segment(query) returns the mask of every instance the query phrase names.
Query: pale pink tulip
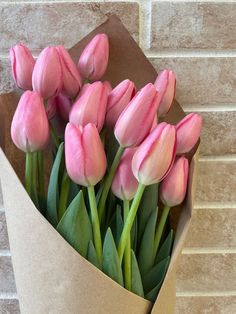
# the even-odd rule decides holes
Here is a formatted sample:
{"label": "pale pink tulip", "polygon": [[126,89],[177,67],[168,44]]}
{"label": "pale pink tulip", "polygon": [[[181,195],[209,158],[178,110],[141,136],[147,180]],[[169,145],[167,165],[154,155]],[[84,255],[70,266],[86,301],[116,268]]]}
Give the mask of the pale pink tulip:
{"label": "pale pink tulip", "polygon": [[18,44],[11,48],[10,51],[11,67],[13,79],[18,87],[24,90],[31,90],[32,88],[32,74],[35,63],[35,61],[30,51],[27,47],[22,44]]}
{"label": "pale pink tulip", "polygon": [[26,91],[21,97],[14,115],[11,126],[11,136],[14,143],[18,148],[25,152],[32,152],[44,149],[48,142],[49,136],[49,125],[47,116],[42,97],[35,91]]}
{"label": "pale pink tulip", "polygon": [[137,180],[141,183],[145,185],[149,185],[157,183],[161,181],[168,173],[173,163],[175,157],[176,145],[176,131],[175,126],[163,122],[156,127],[149,135],[139,147],[134,155],[132,162],[132,169],[135,176]]}
{"label": "pale pink tulip", "polygon": [[115,174],[112,185],[112,192],[119,198],[123,200],[129,200],[133,199],[138,187],[138,182],[134,176],[133,174],[131,165],[133,156],[136,150],[136,148],[127,148],[122,156],[118,167]]}
{"label": "pale pink tulip", "polygon": [[62,86],[62,70],[60,58],[59,54],[56,47],[46,47],[40,54],[37,60],[34,68],[32,77],[33,87],[34,90],[40,93],[43,98],[46,99],[56,96],[61,90]]}
{"label": "pale pink tulip", "polygon": [[170,171],[163,181],[161,182],[160,191],[160,197],[164,205],[166,205],[170,207],[176,206],[182,203],[185,197],[186,193],[188,177],[188,168],[189,170],[188,160],[184,157],[179,157],[174,163]]}
{"label": "pale pink tulip", "polygon": [[109,128],[113,129],[119,117],[122,112],[127,106],[134,95],[135,93],[135,87],[134,83],[127,79],[118,84],[114,89],[113,89],[109,95],[108,100],[106,118],[106,124]]}
{"label": "pale pink tulip", "polygon": [[159,103],[158,100],[158,94],[154,85],[149,83],[139,91],[124,110],[123,110],[116,123],[114,131],[116,138],[121,146],[123,147],[138,146],[145,138],[149,133],[151,129],[155,115],[157,111]]}
{"label": "pale pink tulip", "polygon": [[181,154],[188,152],[192,149],[199,139],[202,125],[202,119],[200,115],[195,113],[190,113],[176,125],[177,135],[177,151],[176,151],[178,155]]}
{"label": "pale pink tulip", "polygon": [[66,95],[62,93],[59,93],[58,95],[53,98],[49,99],[48,104],[49,109],[51,107],[55,108],[55,110],[63,120],[68,122],[69,120],[69,116],[72,106],[72,102],[71,98]]}
{"label": "pale pink tulip", "polygon": [[103,83],[107,90],[108,96],[112,90],[112,87],[109,81],[104,81]]}
{"label": "pale pink tulip", "polygon": [[161,117],[165,116],[168,112],[169,111],[175,96],[176,84],[176,78],[174,72],[167,70],[163,70],[165,71],[160,72],[154,84],[156,87],[159,94],[160,100],[160,104],[158,112],[158,116]]}
{"label": "pale pink tulip", "polygon": [[79,59],[78,66],[79,71],[83,78],[85,78],[94,81],[98,80],[102,77],[106,70],[108,64],[109,52],[109,45],[108,38],[106,34],[98,34],[90,41],[83,51]]}
{"label": "pale pink tulip", "polygon": [[85,186],[95,185],[101,180],[105,173],[106,169],[106,157],[102,143],[99,134],[95,125],[90,123],[84,127],[80,126],[78,127],[72,124],[73,123],[68,123],[65,132],[65,154],[66,166],[68,174],[72,180],[78,184]]}
{"label": "pale pink tulip", "polygon": [[108,96],[106,87],[103,83],[98,81],[91,84],[86,84],[82,89],[81,93],[72,107],[70,114],[70,122],[78,126],[84,126],[89,123],[94,123],[100,132],[104,123]]}

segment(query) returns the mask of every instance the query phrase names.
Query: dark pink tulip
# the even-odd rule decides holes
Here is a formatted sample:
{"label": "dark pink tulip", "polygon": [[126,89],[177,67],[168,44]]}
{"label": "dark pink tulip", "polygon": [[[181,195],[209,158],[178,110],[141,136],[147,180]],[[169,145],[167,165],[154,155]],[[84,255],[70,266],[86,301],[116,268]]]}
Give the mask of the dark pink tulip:
{"label": "dark pink tulip", "polygon": [[61,90],[62,86],[62,70],[60,58],[59,54],[56,47],[46,47],[40,54],[37,60],[34,68],[32,77],[33,87],[34,90],[40,93],[43,98],[46,99],[56,96]]}
{"label": "dark pink tulip", "polygon": [[195,113],[190,113],[176,125],[177,135],[177,154],[182,154],[188,152],[192,149],[199,139],[202,125],[202,119],[200,115]]}
{"label": "dark pink tulip", "polygon": [[98,80],[102,77],[106,70],[108,64],[109,52],[109,45],[108,38],[106,34],[98,34],[90,41],[83,51],[79,59],[78,66],[79,71],[83,78],[85,78],[94,81]]}
{"label": "dark pink tulip", "polygon": [[105,173],[106,169],[106,157],[102,143],[97,129],[95,125],[90,123],[84,127],[80,126],[78,127],[72,124],[73,123],[68,123],[65,132],[65,152],[66,166],[68,174],[72,180],[78,184],[85,186],[95,185],[101,180]]}
{"label": "dark pink tulip", "polygon": [[164,179],[161,184],[160,189],[160,197],[164,205],[166,205],[170,207],[176,206],[182,203],[185,197],[187,188],[188,174],[189,165],[188,164],[188,160],[184,157],[180,157],[174,162],[173,166],[168,174]]}
{"label": "dark pink tulip", "polygon": [[137,180],[141,183],[145,185],[149,185],[154,184],[159,182],[166,176],[170,169],[173,163],[175,157],[176,145],[176,131],[175,126],[162,122],[153,130],[139,147],[134,155],[132,162],[132,169],[135,176]]}
{"label": "dark pink tulip", "polygon": [[65,48],[64,46],[60,46],[56,47],[59,53],[61,59],[62,73],[62,82],[63,80],[62,87],[62,92],[72,98],[73,98],[78,94],[81,87],[81,78],[78,70],[77,67],[71,58],[68,52]]}
{"label": "dark pink tulip", "polygon": [[19,45],[16,45],[10,49],[10,55],[11,63],[12,75],[17,86],[22,89],[25,90],[31,90],[32,88],[32,74],[35,63],[35,61],[30,51],[27,47],[22,44],[17,44]]}
{"label": "dark pink tulip", "polygon": [[154,84],[156,87],[159,94],[160,100],[160,104],[158,112],[158,116],[161,117],[165,116],[168,112],[170,108],[175,96],[176,84],[176,78],[174,72],[167,70],[163,70],[165,71],[160,72]]}
{"label": "dark pink tulip", "polygon": [[138,146],[145,138],[149,133],[151,129],[155,115],[157,111],[159,103],[158,102],[158,94],[154,85],[149,83],[139,91],[124,110],[123,110],[116,123],[114,131],[116,138],[121,146],[123,147]]}
{"label": "dark pink tulip", "polygon": [[46,112],[44,105],[43,100],[39,94],[35,91],[26,91],[21,97],[14,115],[11,126],[11,136],[14,143],[17,147],[25,152],[32,152],[44,149],[48,142],[49,136],[49,127],[48,120]]}
{"label": "dark pink tulip", "polygon": [[134,176],[133,174],[131,165],[133,156],[136,150],[136,148],[127,148],[122,156],[118,167],[115,174],[112,185],[112,192],[119,198],[123,200],[129,200],[133,199],[138,187],[138,182]]}
{"label": "dark pink tulip", "polygon": [[69,116],[72,106],[72,102],[71,98],[66,95],[62,93],[59,93],[58,95],[53,98],[49,99],[48,103],[48,107],[55,107],[56,110],[55,110],[63,120],[68,122],[69,120]]}
{"label": "dark pink tulip", "polygon": [[106,124],[109,128],[113,129],[119,117],[122,112],[127,106],[134,95],[135,93],[135,87],[134,83],[127,79],[123,81],[114,88],[109,95],[108,100],[106,118]]}
{"label": "dark pink tulip", "polygon": [[108,96],[107,93],[107,87],[103,83],[98,81],[91,84],[84,85],[80,94],[76,101],[72,107],[70,114],[70,122],[78,126],[84,126],[89,123],[94,123],[100,132],[102,128],[104,123]]}

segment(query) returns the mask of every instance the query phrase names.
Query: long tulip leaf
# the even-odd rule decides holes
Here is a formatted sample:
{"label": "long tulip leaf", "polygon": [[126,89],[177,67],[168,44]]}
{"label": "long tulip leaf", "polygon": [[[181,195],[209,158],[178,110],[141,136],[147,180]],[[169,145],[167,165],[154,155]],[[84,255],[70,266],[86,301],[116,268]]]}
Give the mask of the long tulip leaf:
{"label": "long tulip leaf", "polygon": [[87,259],[95,266],[100,269],[101,269],[101,265],[100,265],[96,250],[94,246],[92,241],[90,241],[89,244],[88,248]]}
{"label": "long tulip leaf", "polygon": [[173,244],[174,237],[173,234],[173,230],[171,230],[163,243],[156,257],[156,264],[163,260],[164,259],[171,255],[171,252]]}
{"label": "long tulip leaf", "polygon": [[144,293],[143,288],[141,276],[135,254],[133,250],[131,250],[131,287],[131,291],[136,294],[142,297],[144,297]]}

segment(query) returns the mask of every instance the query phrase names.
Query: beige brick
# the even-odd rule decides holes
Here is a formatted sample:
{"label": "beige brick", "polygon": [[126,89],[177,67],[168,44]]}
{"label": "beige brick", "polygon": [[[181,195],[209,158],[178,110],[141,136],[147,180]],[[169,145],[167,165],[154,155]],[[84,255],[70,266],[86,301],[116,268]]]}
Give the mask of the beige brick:
{"label": "beige brick", "polygon": [[236,208],[206,208],[202,209],[194,209],[193,213],[192,222],[189,230],[187,239],[185,243],[185,247],[190,247],[192,248],[197,247],[202,248],[206,247],[217,248],[236,248],[235,224],[236,218]]}
{"label": "beige brick", "polygon": [[189,106],[209,104],[219,105],[226,104],[235,104],[236,100],[236,72],[232,70],[236,67],[236,57],[174,57],[163,58],[157,57],[159,58],[150,58],[150,60],[158,71],[167,68],[174,70],[177,76],[177,98],[180,104]]}
{"label": "beige brick", "polygon": [[220,3],[195,1],[185,2],[167,1],[163,2],[155,1],[152,6],[152,21],[151,44],[151,48],[162,49],[173,49],[177,48],[184,49],[236,49],[236,43],[234,34],[236,27],[236,3],[225,3],[225,0]]}
{"label": "beige brick", "polygon": [[179,266],[177,272],[177,292],[184,292],[188,291],[195,292],[209,292],[207,293],[218,291],[218,292],[235,290],[236,274],[236,254],[182,254],[179,262]]}
{"label": "beige brick", "polygon": [[8,58],[1,58],[0,61],[0,94],[3,93],[12,91],[14,89],[15,85],[11,75],[11,70],[9,60]]}
{"label": "beige brick", "polygon": [[7,53],[10,47],[18,42],[22,42],[28,45],[32,49],[38,51],[48,45],[53,45],[62,44],[69,48],[106,19],[106,13],[113,13],[118,15],[134,37],[138,41],[139,11],[138,3],[113,2],[101,3],[92,2],[88,3],[74,2],[62,2],[40,3],[21,2],[16,5],[13,3],[0,3],[0,30],[1,36],[0,51]]}
{"label": "beige brick", "polygon": [[196,296],[192,297],[177,297],[176,312],[176,314],[235,314],[236,312],[236,296],[220,296],[214,297],[204,296],[194,297]]}
{"label": "beige brick", "polygon": [[9,245],[7,231],[7,227],[6,223],[5,214],[3,211],[0,211],[0,250],[4,250],[9,249]]}
{"label": "beige brick", "polygon": [[234,158],[230,159],[220,160],[209,159],[211,160],[203,159],[199,161],[199,169],[197,186],[196,193],[196,208],[198,205],[198,203],[207,202],[217,202],[221,203],[228,202],[235,202],[236,198],[236,175],[235,177],[236,169],[236,162]]}
{"label": "beige brick", "polygon": [[16,291],[14,277],[11,260],[12,259],[8,256],[0,256],[0,293],[15,293]]}
{"label": "beige brick", "polygon": [[0,313],[3,314],[20,314],[20,312],[18,300],[12,299],[1,299],[0,302]]}

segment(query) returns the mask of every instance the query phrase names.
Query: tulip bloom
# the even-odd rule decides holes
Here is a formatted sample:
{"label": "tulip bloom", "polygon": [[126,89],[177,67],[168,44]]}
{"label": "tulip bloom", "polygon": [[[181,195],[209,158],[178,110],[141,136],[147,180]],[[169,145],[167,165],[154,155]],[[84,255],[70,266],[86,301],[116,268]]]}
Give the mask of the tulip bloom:
{"label": "tulip bloom", "polygon": [[48,120],[46,112],[43,101],[41,97],[37,92],[33,91],[26,91],[21,97],[16,110],[12,121],[11,130],[11,136],[14,143],[18,148],[25,152],[32,152],[44,149],[48,142],[49,136],[49,127]]}
{"label": "tulip bloom", "polygon": [[61,90],[62,86],[62,71],[60,57],[58,51],[55,47],[46,47],[40,54],[37,60],[34,68],[32,77],[33,87],[34,90],[40,93],[43,98],[46,99],[56,96]]}
{"label": "tulip bloom", "polygon": [[103,83],[107,90],[107,94],[109,95],[112,90],[112,87],[109,81],[104,81]]}
{"label": "tulip bloom", "polygon": [[179,157],[174,163],[169,173],[162,182],[160,188],[160,197],[164,205],[166,205],[170,207],[176,206],[182,203],[185,197],[187,187],[188,175],[188,168],[189,170],[188,160],[184,157]]}
{"label": "tulip bloom", "polygon": [[109,95],[108,100],[106,118],[106,124],[109,128],[113,129],[119,117],[122,112],[127,106],[134,95],[135,93],[135,87],[134,83],[127,79],[123,81],[114,88]]}
{"label": "tulip bloom", "polygon": [[134,175],[139,182],[144,185],[149,185],[154,184],[159,182],[166,176],[170,169],[173,163],[175,157],[176,145],[176,131],[175,126],[163,122],[156,127],[149,135],[139,147],[134,155],[132,162],[132,168]]}
{"label": "tulip bloom", "polygon": [[155,115],[157,111],[159,103],[158,100],[158,94],[154,85],[149,83],[138,92],[128,105],[122,112],[117,122],[116,123],[114,132],[117,140],[122,147],[138,146],[145,138],[149,133],[151,129]]}
{"label": "tulip bloom", "polygon": [[83,51],[79,59],[78,66],[79,71],[83,78],[85,78],[94,81],[98,80],[102,77],[106,70],[108,64],[109,52],[109,45],[108,38],[106,34],[98,34],[90,41]]}
{"label": "tulip bloom", "polygon": [[63,120],[68,122],[69,120],[69,116],[72,106],[72,101],[69,97],[62,93],[59,93],[56,97],[49,99],[48,104],[48,108],[52,107],[55,108],[53,111],[53,113],[55,109],[55,113],[57,112],[59,115]]}
{"label": "tulip bloom", "polygon": [[176,86],[176,78],[174,72],[167,70],[163,70],[165,71],[160,72],[154,84],[156,87],[159,94],[160,100],[160,104],[158,112],[158,117],[162,117],[166,115],[170,109],[170,108],[175,96]]}
{"label": "tulip bloom", "polygon": [[18,87],[24,90],[31,90],[32,88],[32,74],[35,63],[35,61],[30,51],[27,47],[22,44],[18,44],[11,48],[10,51],[11,66],[13,79]]}
{"label": "tulip bloom", "polygon": [[112,191],[116,196],[122,200],[131,200],[134,196],[137,190],[138,186],[138,182],[134,176],[132,170],[131,164],[133,156],[136,150],[136,148],[130,148],[126,149],[121,159],[112,183]]}
{"label": "tulip bloom", "polygon": [[76,126],[71,123],[68,123],[65,132],[65,154],[66,166],[68,174],[73,181],[78,184],[85,186],[93,186],[102,179],[105,173],[106,169],[106,157],[102,143],[99,134],[95,125],[90,123],[84,127],[80,126]]}
{"label": "tulip bloom", "polygon": [[100,132],[104,123],[108,96],[107,93],[107,87],[101,82],[95,82],[92,84],[86,84],[83,88],[81,93],[72,107],[70,114],[70,122],[78,126],[84,126],[89,123],[94,123]]}
{"label": "tulip bloom", "polygon": [[72,98],[76,96],[78,93],[81,87],[81,80],[79,72],[76,66],[70,56],[68,52],[64,47],[65,46],[58,46],[56,48],[60,56],[62,69],[62,82],[63,80],[62,87],[62,92]]}
{"label": "tulip bloom", "polygon": [[202,125],[202,119],[200,115],[195,113],[190,113],[176,125],[177,135],[177,155],[182,154],[188,152],[192,149],[199,139]]}

